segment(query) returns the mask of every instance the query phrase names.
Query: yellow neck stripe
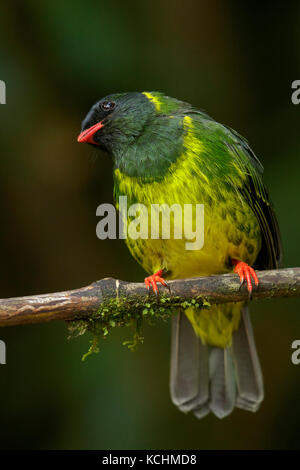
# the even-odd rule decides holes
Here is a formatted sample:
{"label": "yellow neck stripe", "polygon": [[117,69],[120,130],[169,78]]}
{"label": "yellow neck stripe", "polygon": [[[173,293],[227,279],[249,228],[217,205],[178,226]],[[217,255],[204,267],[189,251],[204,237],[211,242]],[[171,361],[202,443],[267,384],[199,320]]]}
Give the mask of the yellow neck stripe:
{"label": "yellow neck stripe", "polygon": [[148,92],[143,92],[143,93],[147,98],[150,101],[155,105],[156,111],[158,111],[159,112],[161,108],[161,104],[162,104],[158,97]]}

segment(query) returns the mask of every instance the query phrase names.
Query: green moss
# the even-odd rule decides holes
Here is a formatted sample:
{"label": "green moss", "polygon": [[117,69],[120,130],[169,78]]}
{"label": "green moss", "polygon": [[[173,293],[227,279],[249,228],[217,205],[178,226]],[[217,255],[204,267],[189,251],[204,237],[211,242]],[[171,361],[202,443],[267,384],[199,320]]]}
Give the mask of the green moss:
{"label": "green moss", "polygon": [[89,350],[82,357],[83,362],[89,355],[99,352],[99,342],[108,335],[112,328],[121,327],[131,327],[134,331],[132,339],[122,343],[132,351],[136,350],[137,346],[143,343],[144,339],[143,334],[143,326],[144,322],[152,325],[158,320],[166,321],[172,314],[176,314],[181,309],[185,309],[191,306],[198,308],[208,308],[210,305],[203,297],[199,296],[193,299],[184,301],[179,297],[168,297],[162,293],[158,301],[153,297],[131,296],[127,298],[118,298],[106,300],[101,304],[98,311],[86,317],[67,322],[70,334],[69,338],[80,336],[88,332],[92,334]]}

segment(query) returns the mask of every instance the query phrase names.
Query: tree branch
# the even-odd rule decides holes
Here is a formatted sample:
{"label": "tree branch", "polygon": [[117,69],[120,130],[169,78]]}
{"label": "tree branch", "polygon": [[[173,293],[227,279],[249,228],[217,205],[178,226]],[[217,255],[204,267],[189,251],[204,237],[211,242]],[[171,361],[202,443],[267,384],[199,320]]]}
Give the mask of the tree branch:
{"label": "tree branch", "polygon": [[[144,284],[127,282],[106,278],[79,289],[57,293],[4,299],[0,299],[0,326],[5,326],[38,323],[56,320],[72,320],[89,317],[99,311],[100,307],[112,301],[127,303],[128,312],[136,306],[130,300],[135,299],[143,303],[149,302]],[[200,306],[205,302],[212,304],[242,301],[247,300],[248,294],[245,285],[240,289],[239,280],[237,274],[224,274],[205,277],[170,281],[171,293],[169,300],[176,299],[177,303],[195,299]],[[260,281],[258,288],[254,287],[253,294],[253,299],[264,299],[276,297],[300,297],[300,268],[289,268],[280,270],[264,271],[258,271],[257,274]],[[162,287],[159,292],[168,292]],[[150,300],[152,303],[154,298],[152,293]]]}

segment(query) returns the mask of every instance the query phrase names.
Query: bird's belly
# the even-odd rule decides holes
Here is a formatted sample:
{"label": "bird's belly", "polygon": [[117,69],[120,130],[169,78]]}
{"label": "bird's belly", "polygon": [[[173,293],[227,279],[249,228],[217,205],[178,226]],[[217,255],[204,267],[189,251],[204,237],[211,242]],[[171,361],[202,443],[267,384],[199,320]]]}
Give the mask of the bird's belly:
{"label": "bird's belly", "polygon": [[250,264],[254,263],[261,246],[261,239],[259,225],[252,211],[246,206],[237,214],[229,210],[221,212],[217,206],[215,210],[206,210],[204,217],[203,235],[204,239],[202,248],[197,250],[187,248],[191,241],[185,238],[175,239],[171,232],[170,239],[140,239],[134,240],[127,238],[127,244],[132,254],[143,267],[150,274],[164,267],[169,273],[169,279],[203,276],[226,272],[230,269],[228,262],[230,257],[240,259]]}

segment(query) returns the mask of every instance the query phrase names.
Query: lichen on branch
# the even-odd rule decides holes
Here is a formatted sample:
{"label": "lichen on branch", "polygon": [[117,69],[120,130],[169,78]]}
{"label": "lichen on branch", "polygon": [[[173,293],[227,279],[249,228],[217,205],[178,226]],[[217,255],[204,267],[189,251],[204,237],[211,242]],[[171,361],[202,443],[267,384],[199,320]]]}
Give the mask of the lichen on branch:
{"label": "lichen on branch", "polygon": [[92,334],[92,338],[90,341],[90,347],[87,353],[82,356],[83,362],[90,354],[99,352],[99,343],[101,339],[106,338],[112,328],[119,327],[130,327],[134,330],[132,339],[123,342],[123,345],[128,347],[131,351],[135,351],[138,345],[142,343],[144,339],[143,332],[143,326],[145,322],[151,326],[159,320],[167,321],[172,314],[178,313],[179,309],[186,308],[191,305],[197,308],[207,308],[211,305],[204,299],[199,296],[194,299],[182,301],[179,296],[166,296],[163,292],[158,298],[149,296],[142,297],[135,295],[130,297],[116,298],[111,298],[103,301],[98,311],[86,317],[75,320],[67,321],[68,327],[70,334],[69,338],[80,336],[88,332]]}

